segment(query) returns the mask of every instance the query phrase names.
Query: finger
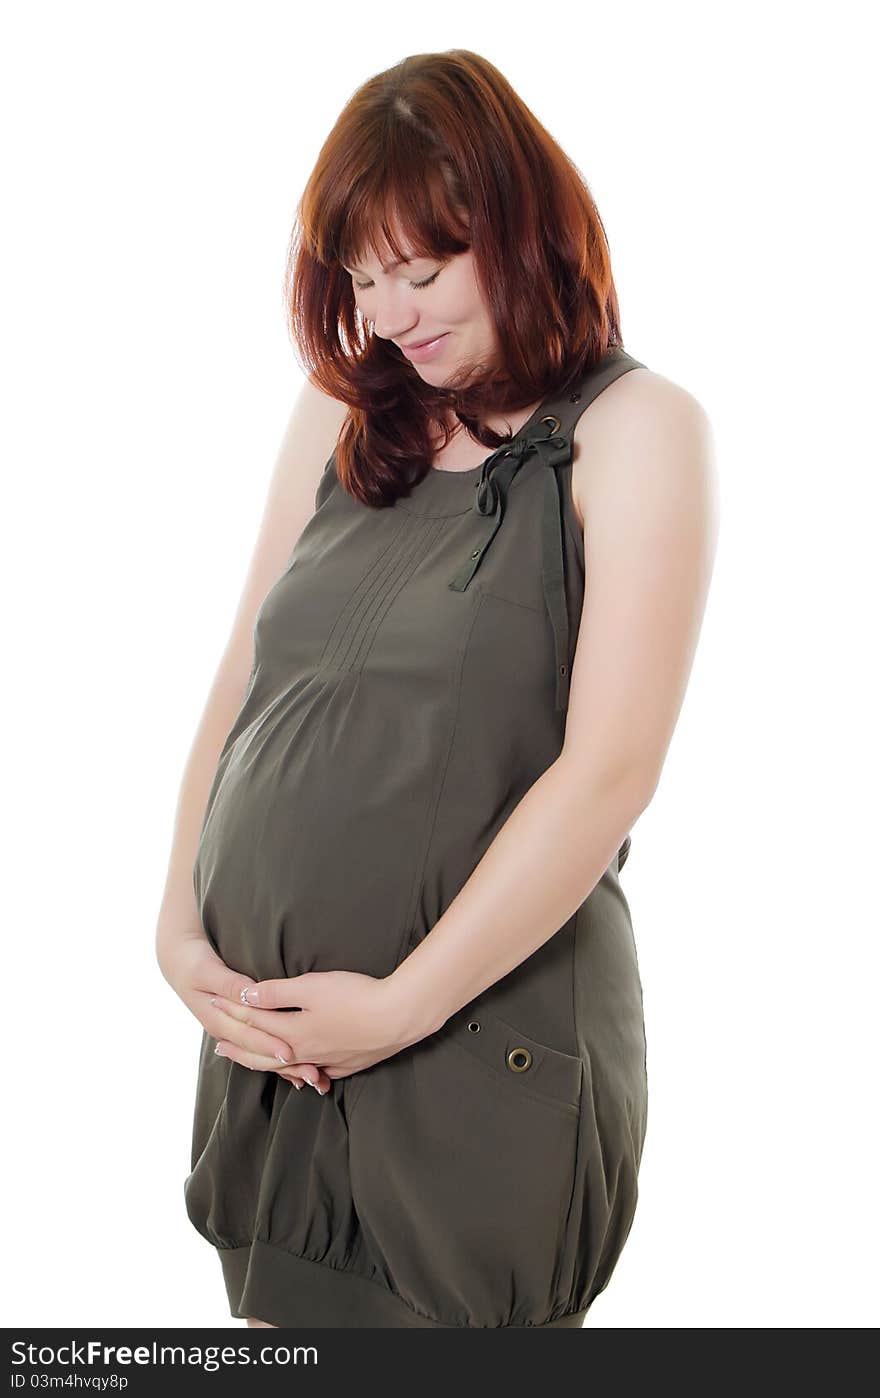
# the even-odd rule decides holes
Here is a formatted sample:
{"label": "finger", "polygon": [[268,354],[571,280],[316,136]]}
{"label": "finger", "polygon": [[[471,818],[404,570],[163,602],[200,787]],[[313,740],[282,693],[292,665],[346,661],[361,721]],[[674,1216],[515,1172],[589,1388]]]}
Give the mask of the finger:
{"label": "finger", "polygon": [[294,1086],[297,1090],[301,1090],[304,1085],[311,1085],[301,1077],[293,1074],[289,1070],[277,1069],[278,1075],[283,1077]]}
{"label": "finger", "polygon": [[264,1009],[293,1008],[305,1009],[310,1002],[312,990],[316,973],[310,972],[295,977],[243,983],[241,988],[247,991],[247,1004]]}
{"label": "finger", "polygon": [[[227,1000],[221,995],[212,995],[211,1004],[242,1025],[249,1025],[253,1029],[259,1029],[277,1040],[281,1045],[281,1051],[288,1050],[283,1056],[289,1060],[297,1056],[297,1051],[291,1041],[291,1037],[297,1036],[297,1021],[289,1012],[278,1009],[253,1009],[235,1000]],[[288,1029],[288,1025],[292,1025],[292,1031]]]}
{"label": "finger", "polygon": [[253,978],[224,966],[217,973],[211,976],[210,983],[206,983],[202,988],[211,995],[218,995],[238,1003],[245,1003],[242,999],[242,992],[258,984]]}
{"label": "finger", "polygon": [[312,1064],[295,1064],[291,1067],[281,1067],[275,1063],[273,1070],[282,1076],[302,1079],[323,1092],[329,1090],[331,1080],[325,1070]]}
{"label": "finger", "polygon": [[[205,1027],[214,1038],[227,1040],[234,1043],[244,1051],[274,1060],[275,1067],[279,1061],[288,1066],[296,1061],[297,1055],[289,1043],[252,1025],[248,1019],[243,1019],[237,1014],[231,1014],[211,999],[204,1016]],[[252,1012],[244,1011],[248,1017]]]}
{"label": "finger", "polygon": [[312,1065],[305,1067],[298,1065],[294,1068],[281,1068],[276,1064],[274,1071],[280,1076],[300,1087],[304,1083],[316,1089],[325,1095],[330,1087],[330,1080],[324,1072],[318,1070]]}
{"label": "finger", "polygon": [[262,1010],[245,1005],[238,1001],[232,1001],[220,995],[214,995],[210,1001],[225,1012],[228,1016],[278,1038],[292,1047],[291,1036],[297,1034],[297,1029],[302,1023],[298,1011],[282,1010]]}
{"label": "finger", "polygon": [[294,1064],[281,1069],[276,1059],[259,1054],[251,1053],[226,1040],[219,1040],[215,1047],[215,1053],[252,1070],[268,1072],[275,1071],[282,1075],[293,1074],[317,1088],[323,1094],[329,1089],[330,1081],[324,1073],[315,1065]]}

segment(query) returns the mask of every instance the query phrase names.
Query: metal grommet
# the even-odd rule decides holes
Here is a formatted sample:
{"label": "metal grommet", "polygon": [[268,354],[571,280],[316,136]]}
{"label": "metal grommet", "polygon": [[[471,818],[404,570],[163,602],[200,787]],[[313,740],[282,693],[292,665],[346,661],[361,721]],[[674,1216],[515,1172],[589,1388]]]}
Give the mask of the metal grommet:
{"label": "metal grommet", "polygon": [[481,1028],[480,1022],[475,1020],[469,1021],[467,1027],[470,1032],[475,1033],[480,1032]]}
{"label": "metal grommet", "polygon": [[559,667],[559,671],[560,675],[565,676],[567,672],[567,666],[564,664]]}
{"label": "metal grommet", "polygon": [[559,419],[551,414],[540,419],[542,424],[551,424],[551,432],[555,433],[559,431],[561,424]]}
{"label": "metal grommet", "polygon": [[507,1064],[510,1069],[515,1072],[522,1072],[527,1070],[531,1066],[532,1060],[532,1056],[529,1050],[521,1045],[512,1049],[507,1056]]}

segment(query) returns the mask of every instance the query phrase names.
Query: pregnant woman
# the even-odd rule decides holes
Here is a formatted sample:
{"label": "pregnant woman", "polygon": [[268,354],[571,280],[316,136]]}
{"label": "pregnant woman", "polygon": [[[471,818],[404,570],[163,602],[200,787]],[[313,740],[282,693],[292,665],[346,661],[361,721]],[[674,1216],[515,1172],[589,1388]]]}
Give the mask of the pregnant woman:
{"label": "pregnant woman", "polygon": [[285,279],[291,331],[307,372],[281,448],[240,605],[186,766],[156,941],[161,971],[203,1028],[185,1206],[192,1224],[217,1251],[232,1315],[265,1327],[577,1328],[610,1278],[633,1223],[647,1116],[646,1043],[636,945],[621,876],[632,827],[653,796],[684,696],[707,597],[717,529],[711,431],[698,401],[624,351],[606,240],[597,210],[579,172],[495,68],[475,53],[458,50],[409,58],[358,89],[327,138],[301,200]]}

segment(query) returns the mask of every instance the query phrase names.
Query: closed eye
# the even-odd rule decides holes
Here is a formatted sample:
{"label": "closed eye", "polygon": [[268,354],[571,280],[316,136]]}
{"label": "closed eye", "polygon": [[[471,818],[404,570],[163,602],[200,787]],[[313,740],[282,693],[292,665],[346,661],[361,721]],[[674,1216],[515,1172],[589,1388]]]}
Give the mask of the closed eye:
{"label": "closed eye", "polygon": [[[416,289],[422,289],[432,284],[440,274],[441,268],[424,280],[417,282],[411,282],[410,285]],[[360,290],[366,290],[373,286],[372,282],[361,283],[355,282],[355,287]]]}

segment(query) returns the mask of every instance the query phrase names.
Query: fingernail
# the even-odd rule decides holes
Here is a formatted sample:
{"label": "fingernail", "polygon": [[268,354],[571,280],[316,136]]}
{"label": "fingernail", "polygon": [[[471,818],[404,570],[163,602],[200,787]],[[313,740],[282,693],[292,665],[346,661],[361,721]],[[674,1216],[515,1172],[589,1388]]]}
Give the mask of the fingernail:
{"label": "fingernail", "polygon": [[301,1082],[295,1082],[294,1085],[295,1086],[297,1090],[301,1090],[303,1085]]}
{"label": "fingernail", "polygon": [[280,1061],[287,1066],[290,1066],[294,1060],[289,1060],[285,1058],[280,1054],[275,1053],[276,1058]]}
{"label": "fingernail", "polygon": [[250,988],[244,991],[244,998],[249,1005],[258,1005],[259,1001],[258,993],[255,988]]}
{"label": "fingernail", "polygon": [[214,1051],[215,1055],[221,1056],[225,1056],[225,1051],[223,1047],[219,1043],[215,1046]]}

